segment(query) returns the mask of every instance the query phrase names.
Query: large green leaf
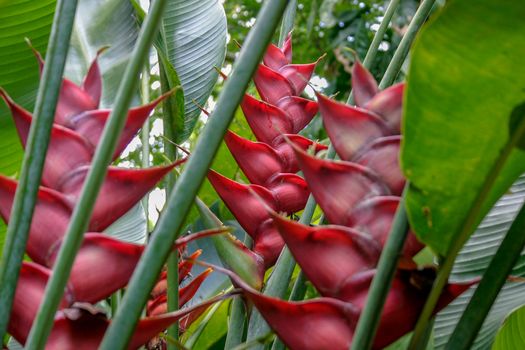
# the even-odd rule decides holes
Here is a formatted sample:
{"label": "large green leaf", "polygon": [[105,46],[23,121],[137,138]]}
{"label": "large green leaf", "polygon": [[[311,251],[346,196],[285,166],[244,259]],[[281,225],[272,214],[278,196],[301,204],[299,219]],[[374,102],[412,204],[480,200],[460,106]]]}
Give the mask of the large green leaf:
{"label": "large green leaf", "polygon": [[135,43],[138,33],[138,28],[133,7],[128,1],[114,0],[79,0],[78,7],[66,67],[65,75],[74,81],[80,83],[92,61],[100,49],[107,47],[109,48],[101,54],[99,61],[103,77],[103,94],[101,103],[102,107],[111,107],[113,102],[126,65]]}
{"label": "large green leaf", "polygon": [[185,115],[183,125],[175,123],[176,141],[181,142],[188,138],[197,122],[200,111],[195,102],[204,106],[216,82],[218,74],[213,67],[221,68],[225,56],[227,31],[224,10],[218,0],[169,0],[164,17],[163,30],[168,58],[175,68],[182,84],[185,100]]}
{"label": "large green leaf", "polygon": [[[479,203],[480,210],[466,229],[472,232],[496,201],[525,169],[525,152],[517,147],[512,151],[492,187],[483,185],[502,153],[525,114],[522,109],[525,98],[525,66],[522,58],[525,54],[525,21],[525,1],[474,0],[453,0],[448,3],[440,13],[422,32],[414,47],[409,74],[404,121],[404,141],[402,153],[402,162],[405,173],[411,184],[407,197],[407,209],[412,226],[419,238],[444,256],[462,228],[469,212]],[[476,201],[476,196],[484,190],[487,194],[486,200]]]}
{"label": "large green leaf", "polygon": [[[0,87],[4,88],[17,102],[29,110],[33,108],[39,81],[38,63],[24,39],[29,38],[36,49],[45,52],[55,9],[55,0],[30,1],[24,0],[0,0]],[[17,174],[23,157],[23,151],[11,117],[4,103],[0,101],[0,174],[12,176]],[[0,219],[0,250],[4,243],[6,228],[5,224]]]}
{"label": "large green leaf", "polygon": [[497,336],[494,344],[492,348],[494,350],[523,349],[525,348],[525,307],[521,307],[513,312],[505,321],[505,323],[499,332]]}
{"label": "large green leaf", "polygon": [[[16,101],[27,109],[32,110],[34,103],[38,86],[38,64],[24,38],[29,38],[36,49],[45,52],[55,9],[55,0],[30,1],[24,0],[0,0],[0,87],[4,88]],[[14,175],[18,172],[23,153],[20,143],[10,116],[4,103],[0,101],[0,162],[0,173],[6,175]]]}
{"label": "large green leaf", "polygon": [[[457,258],[450,278],[455,281],[466,281],[482,275],[489,264],[491,259],[512,223],[525,199],[525,176],[521,176],[511,188],[509,192],[499,200],[483,221],[476,231],[465,245]],[[503,288],[495,302],[472,348],[477,349],[489,349],[494,339],[495,334],[505,318],[511,310],[525,303],[525,283],[508,282]],[[443,349],[461,316],[462,313],[472,296],[474,289],[470,289],[437,315],[434,327],[435,345],[436,349]],[[513,276],[525,276],[525,255],[523,253],[512,272]]]}

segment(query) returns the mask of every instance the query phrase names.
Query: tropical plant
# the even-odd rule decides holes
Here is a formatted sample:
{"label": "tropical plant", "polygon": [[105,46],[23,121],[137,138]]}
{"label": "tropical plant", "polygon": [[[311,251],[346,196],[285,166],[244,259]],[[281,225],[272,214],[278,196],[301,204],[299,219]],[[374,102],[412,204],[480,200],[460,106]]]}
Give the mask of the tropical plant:
{"label": "tropical plant", "polygon": [[[14,53],[0,69],[0,94],[8,110],[0,110],[3,154],[0,159],[0,214],[8,229],[0,227],[0,237],[5,236],[0,264],[0,331],[7,348],[52,349],[145,349],[407,349],[436,348],[459,349],[511,348],[520,345],[521,316],[523,277],[521,250],[525,246],[522,179],[523,167],[523,67],[521,63],[524,5],[516,1],[475,0],[439,2],[422,0],[415,11],[414,2],[401,0],[360,2],[267,0],[260,6],[254,2],[155,0],[148,6],[138,1],[60,1],[0,3],[5,26],[0,29],[0,47]],[[223,4],[228,16],[231,41],[228,46]],[[297,63],[314,55],[321,57],[311,64]],[[305,45],[304,38],[316,38],[316,45]],[[165,192],[165,204],[155,194]],[[510,318],[497,333],[507,314]]]}

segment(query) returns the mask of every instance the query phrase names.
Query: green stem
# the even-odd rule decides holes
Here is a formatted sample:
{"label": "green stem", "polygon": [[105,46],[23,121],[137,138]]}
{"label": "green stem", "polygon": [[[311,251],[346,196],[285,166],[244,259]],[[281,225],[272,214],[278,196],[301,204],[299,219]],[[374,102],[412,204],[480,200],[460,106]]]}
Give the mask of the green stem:
{"label": "green stem", "polygon": [[200,136],[194,151],[187,164],[185,170],[178,180],[172,193],[167,203],[165,213],[161,216],[146,250],[143,254],[132,277],[117,316],[108,329],[101,345],[102,350],[112,350],[125,348],[136,324],[142,308],[146,302],[160,270],[170,251],[171,244],[179,233],[207,171],[240,102],[254,72],[278,24],[287,3],[287,0],[269,0],[264,2],[255,25],[249,34],[243,46],[230,78],[226,82],[223,90],[219,97],[216,108],[209,119]]}
{"label": "green stem", "polygon": [[[43,349],[52,327],[55,314],[67,283],[76,254],[82,242],[83,234],[87,229],[94,205],[105,176],[117,143],[118,137],[122,130],[127,116],[127,112],[138,84],[138,77],[149,51],[152,41],[156,34],[158,25],[161,19],[166,0],[155,0],[152,4],[151,9],[143,25],[136,45],[133,51],[132,57],[126,68],[123,78],[118,90],[114,108],[104,129],[100,143],[96,150],[93,161],[86,179],[78,202],[73,212],[67,232],[59,251],[52,275],[46,287],[45,293],[26,345],[27,349]],[[167,244],[168,250],[171,246]]]}
{"label": "green stem", "polygon": [[[148,168],[150,165],[150,146],[149,142],[150,126],[148,119],[143,126],[141,132],[141,143],[142,147],[141,162],[142,168]],[[149,103],[150,95],[150,89],[149,82],[150,78],[149,69],[149,64],[146,64],[146,68],[143,70],[141,83],[142,99],[142,103],[145,104]],[[147,233],[149,233],[149,193],[143,198],[142,203],[144,210],[146,219],[146,223]]]}
{"label": "green stem", "polygon": [[[353,349],[366,350],[372,347],[384,304],[397,268],[397,262],[404,245],[408,232],[409,228],[403,194],[397,209],[391,229],[389,233],[387,241],[384,247],[377,267],[377,271],[370,287],[366,305],[359,318],[352,344]],[[405,193],[407,187],[405,185]]]}
{"label": "green stem", "polygon": [[[168,312],[179,310],[179,284],[178,267],[179,261],[178,252],[176,251],[170,253],[167,263],[167,308]],[[173,143],[175,139],[175,135],[172,127],[173,123],[172,106],[172,99],[168,98],[164,101],[163,108],[163,129],[165,138],[164,145],[164,150],[165,154],[170,161],[175,161],[177,157],[177,150]],[[159,57],[160,76],[161,88],[162,94],[169,91],[169,84],[166,76],[166,72]],[[166,178],[166,198],[169,197],[176,181],[175,172],[171,171]],[[170,338],[179,340],[179,322],[176,322],[168,328],[167,333]],[[173,342],[167,342],[167,350],[177,350],[177,345]]]}
{"label": "green stem", "polygon": [[[286,292],[289,283],[295,266],[295,262],[289,250],[285,247],[278,260],[264,292],[265,294],[282,298]],[[364,59],[364,64],[366,68],[370,68],[377,54],[379,46],[383,39],[386,31],[397,6],[400,0],[392,0],[387,9],[384,17],[377,31]],[[270,327],[264,321],[258,312],[254,311],[250,320],[248,336],[248,339],[252,339],[268,332]],[[317,204],[312,195],[310,195],[303,213],[301,217],[300,222],[307,225],[310,224]],[[334,159],[336,155],[335,150],[331,144],[325,158]],[[351,91],[347,103],[353,104],[353,96]],[[404,59],[405,56],[397,55]]]}
{"label": "green stem", "polygon": [[413,336],[408,349],[416,349],[421,342],[425,331],[443,289],[446,285],[455,260],[458,254],[480,221],[480,217],[484,209],[484,205],[491,192],[492,188],[505,165],[507,160],[514,149],[525,136],[525,121],[512,131],[514,131],[510,138],[501,152],[499,157],[487,175],[473,203],[464,220],[460,230],[453,241],[440,267],[434,284],[416,325]]}
{"label": "green stem", "polygon": [[419,7],[407,29],[407,30],[394,54],[394,55],[379,85],[379,89],[383,89],[393,84],[403,64],[417,33],[429,15],[436,0],[424,0]]}
{"label": "green stem", "polygon": [[47,51],[46,60],[36,99],[33,122],[30,130],[19,181],[14,200],[11,217],[7,230],[6,242],[0,263],[0,278],[2,291],[0,295],[0,339],[3,339],[8,325],[18,278],[26,246],[44,165],[57,103],[75,15],[77,0],[61,0],[57,3]]}
{"label": "green stem", "polygon": [[447,344],[446,349],[462,350],[463,349],[470,349],[484,321],[500,290],[505,283],[513,267],[516,263],[525,244],[525,204],[521,209],[497,251],[477,288]]}
{"label": "green stem", "polygon": [[290,0],[282,19],[281,23],[279,39],[278,44],[281,48],[287,36],[293,29],[297,8],[297,0]]}
{"label": "green stem", "polygon": [[228,325],[228,330],[225,344],[224,349],[227,350],[232,349],[239,345],[243,342],[243,336],[245,327],[246,317],[246,308],[245,303],[241,297],[236,297],[231,303],[230,315]]}

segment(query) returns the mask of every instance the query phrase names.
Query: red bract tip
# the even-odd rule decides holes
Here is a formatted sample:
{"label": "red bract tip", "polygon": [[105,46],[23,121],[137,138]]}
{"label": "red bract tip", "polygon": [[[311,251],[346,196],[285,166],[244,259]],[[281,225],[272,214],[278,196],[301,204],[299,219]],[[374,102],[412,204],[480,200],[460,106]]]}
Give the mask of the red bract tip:
{"label": "red bract tip", "polygon": [[376,140],[362,149],[359,153],[352,161],[365,166],[373,170],[387,185],[395,196],[401,196],[404,186],[406,181],[400,168],[399,159],[401,136],[391,136],[376,139]]}
{"label": "red bract tip", "polygon": [[[368,234],[372,237],[383,247],[388,237],[395,214],[400,201],[400,197],[388,196],[377,196],[364,201],[358,205],[355,209],[351,211],[347,221],[345,225],[356,229],[361,232]],[[418,241],[411,231],[403,249],[403,260],[410,265],[413,265],[412,258],[425,246]]]}
{"label": "red bract tip", "polygon": [[283,44],[281,49],[285,56],[288,62],[291,63],[292,61],[292,32],[289,32]]}
{"label": "red bract tip", "polygon": [[364,108],[373,112],[382,117],[386,122],[392,134],[399,134],[402,114],[402,107],[404,87],[405,83],[399,83],[384,90],[378,93],[364,106]]}
{"label": "red bract tip", "polygon": [[102,78],[100,68],[98,63],[98,59],[101,53],[103,53],[107,48],[106,46],[98,51],[96,57],[92,62],[85,77],[82,83],[82,88],[92,99],[96,103],[97,107],[100,103],[102,92]]}
{"label": "red bract tip", "polygon": [[282,50],[273,44],[270,44],[267,49],[265,54],[263,58],[263,63],[267,66],[274,70],[277,70],[282,67],[290,63],[291,63],[287,58]]}
{"label": "red bract tip", "polygon": [[335,149],[341,158],[345,160],[351,160],[359,149],[377,138],[389,134],[388,128],[385,122],[379,117],[371,112],[334,101],[321,94],[317,94],[319,107],[325,128]]}
{"label": "red bract tip", "polygon": [[351,162],[333,161],[316,158],[295,147],[294,148],[300,167],[312,193],[328,219],[331,223],[345,225],[348,219],[348,215],[357,204],[364,199],[380,195],[385,195],[389,194],[388,188],[367,168]]}
{"label": "red bract tip", "polygon": [[[90,230],[96,232],[103,230],[133,207],[159,180],[181,162],[177,162],[167,166],[144,169],[129,169],[113,167],[109,167],[106,177],[101,189],[95,205],[90,223]],[[60,187],[60,191],[71,198],[76,201],[80,195],[85,178],[89,170],[88,166],[80,167],[66,179]]]}
{"label": "red bract tip", "polygon": [[[68,125],[87,140],[95,147],[99,143],[103,130],[111,112],[110,110],[92,110],[74,116],[69,120]],[[114,154],[113,159],[116,159],[122,152],[133,138],[137,132],[142,126],[156,106],[163,100],[169,96],[172,92],[168,92],[148,104],[130,109],[121,135]]]}
{"label": "red bract tip", "polygon": [[352,68],[352,87],[354,98],[356,105],[362,107],[376,95],[379,91],[377,83],[375,79],[369,71],[361,64],[359,60],[356,60]]}
{"label": "red bract tip", "polygon": [[349,277],[358,272],[370,269],[375,267],[381,253],[381,246],[369,237],[355,230],[341,226],[327,226],[311,227],[288,220],[274,213],[273,215],[274,223],[302,270],[323,296],[338,298],[340,292],[344,289]]}
{"label": "red bract tip", "polygon": [[266,143],[259,142],[255,142],[245,139],[230,131],[228,131],[225,136],[224,140],[230,151],[241,169],[252,184],[265,185],[274,174],[283,172],[287,172],[291,169],[285,169],[283,162],[278,153]]}
{"label": "red bract tip", "polygon": [[71,126],[70,119],[74,116],[84,112],[97,109],[98,105],[97,101],[94,101],[90,95],[80,87],[68,79],[63,79],[62,85],[58,102],[56,107],[55,118],[55,123],[69,127]]}
{"label": "red bract tip", "polygon": [[241,107],[248,123],[258,141],[259,141],[272,145],[275,139],[279,137],[283,133],[293,133],[293,127],[292,122],[284,111],[273,105],[256,99],[248,94],[246,94],[241,104]]}

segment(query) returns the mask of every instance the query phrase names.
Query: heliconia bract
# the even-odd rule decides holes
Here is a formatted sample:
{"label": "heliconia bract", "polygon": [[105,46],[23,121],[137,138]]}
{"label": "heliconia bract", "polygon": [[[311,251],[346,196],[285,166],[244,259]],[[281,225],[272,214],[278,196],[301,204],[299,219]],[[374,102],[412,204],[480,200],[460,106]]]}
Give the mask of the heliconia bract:
{"label": "heliconia bract", "polygon": [[[92,63],[81,87],[64,78],[58,102],[42,179],[42,186],[39,190],[26,250],[33,263],[23,263],[18,283],[9,325],[9,333],[23,345],[26,339],[44,293],[46,284],[81,190],[110,111],[99,109],[102,85],[100,71],[96,58]],[[109,321],[89,304],[108,298],[111,294],[126,286],[144,249],[144,245],[124,242],[97,232],[104,230],[130,209],[168,173],[176,166],[183,163],[184,159],[170,165],[143,169],[108,168],[107,174],[96,202],[89,225],[90,232],[85,234],[84,239],[74,262],[65,295],[59,309],[46,349],[95,349],[100,342]],[[136,348],[144,344],[175,321],[197,312],[202,313],[209,303],[176,313],[165,314],[161,303],[157,301],[160,308],[148,317],[140,321],[131,342],[130,348]],[[130,110],[113,159],[117,158],[136,134],[156,106],[170,94],[168,93],[148,104]],[[9,107],[22,144],[25,148],[33,116],[14,102],[4,89],[0,89],[0,95]],[[0,217],[8,224],[18,181],[0,175]],[[210,271],[206,271],[180,289],[181,307],[191,299]],[[186,245],[189,240],[224,231],[217,230],[183,237],[174,244],[174,251]],[[192,264],[183,259],[179,267],[181,278],[188,277]],[[165,290],[157,291],[159,299],[165,295]],[[42,68],[43,60],[36,54]]]}

